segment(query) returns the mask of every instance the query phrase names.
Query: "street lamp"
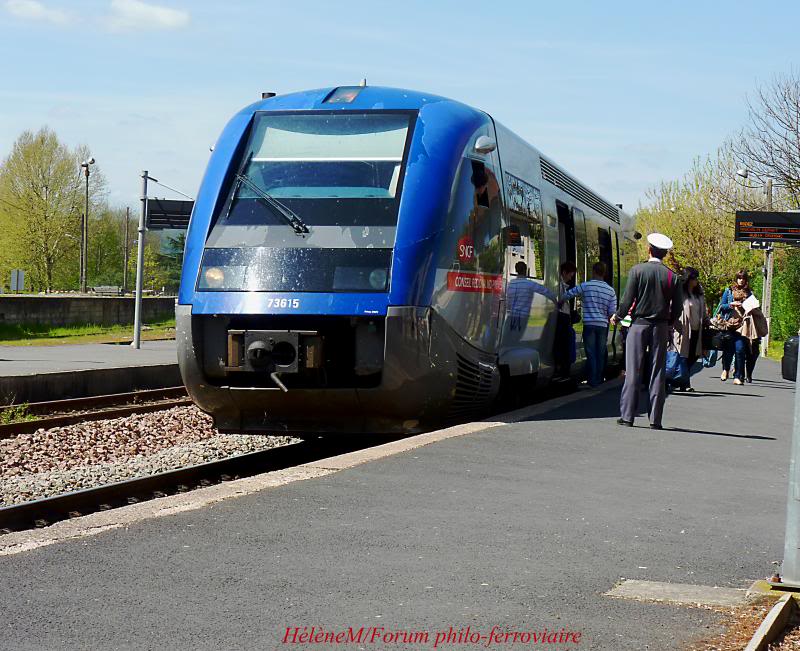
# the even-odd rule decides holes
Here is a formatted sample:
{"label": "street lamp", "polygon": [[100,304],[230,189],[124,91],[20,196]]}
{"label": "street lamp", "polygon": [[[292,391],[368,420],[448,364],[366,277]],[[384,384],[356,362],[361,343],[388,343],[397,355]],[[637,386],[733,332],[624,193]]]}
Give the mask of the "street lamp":
{"label": "street lamp", "polygon": [[87,293],[87,276],[88,254],[88,223],[89,201],[89,186],[90,166],[95,164],[95,159],[92,157],[81,163],[80,167],[84,170],[85,182],[85,210],[83,214],[81,226],[80,272],[80,293]]}

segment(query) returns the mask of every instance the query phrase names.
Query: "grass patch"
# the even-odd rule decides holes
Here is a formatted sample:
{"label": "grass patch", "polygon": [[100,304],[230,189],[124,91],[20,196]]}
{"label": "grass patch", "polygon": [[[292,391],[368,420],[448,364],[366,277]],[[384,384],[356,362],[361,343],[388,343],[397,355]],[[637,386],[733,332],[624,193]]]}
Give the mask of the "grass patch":
{"label": "grass patch", "polygon": [[767,356],[771,359],[781,361],[779,360],[783,357],[784,343],[786,343],[782,340],[776,340],[770,339],[768,348],[768,352]]}
{"label": "grass patch", "polygon": [[0,424],[8,424],[36,420],[38,419],[35,415],[28,413],[28,404],[21,404],[7,407],[0,411]]}
{"label": "grass patch", "polygon": [[[131,341],[133,334],[133,326],[129,324],[109,326],[86,324],[58,327],[54,327],[41,324],[0,324],[0,345],[15,345],[19,346],[68,344],[83,343],[109,343]],[[147,324],[142,328],[142,340],[174,338],[175,319],[170,319],[154,323]]]}

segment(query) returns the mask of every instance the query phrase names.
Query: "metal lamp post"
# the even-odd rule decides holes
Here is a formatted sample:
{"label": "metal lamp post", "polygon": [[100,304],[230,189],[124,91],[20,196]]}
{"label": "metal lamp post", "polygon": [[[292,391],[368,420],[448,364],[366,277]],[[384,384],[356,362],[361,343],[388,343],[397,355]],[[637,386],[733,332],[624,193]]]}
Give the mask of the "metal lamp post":
{"label": "metal lamp post", "polygon": [[89,159],[81,163],[80,167],[84,170],[85,182],[85,210],[83,214],[81,226],[80,268],[80,293],[87,293],[87,277],[88,255],[88,224],[89,202],[89,186],[90,166],[95,164],[95,159],[91,156]]}

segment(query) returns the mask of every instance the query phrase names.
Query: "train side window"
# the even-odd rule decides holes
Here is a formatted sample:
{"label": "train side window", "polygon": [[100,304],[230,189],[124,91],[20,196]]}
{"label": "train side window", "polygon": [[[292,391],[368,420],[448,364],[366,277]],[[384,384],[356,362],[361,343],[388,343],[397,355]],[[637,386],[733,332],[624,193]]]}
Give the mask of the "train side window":
{"label": "train side window", "polygon": [[506,204],[511,213],[525,220],[530,225],[530,259],[528,263],[530,276],[537,279],[544,279],[544,241],[543,210],[540,190],[534,186],[509,172],[505,172]]}
{"label": "train side window", "polygon": [[462,271],[479,271],[489,273],[501,273],[503,268],[503,244],[501,240],[501,218],[502,208],[499,182],[491,166],[481,161],[466,157],[462,161],[453,186],[449,211],[447,237],[453,240],[442,248],[444,258],[440,267],[451,267],[455,262]]}
{"label": "train side window", "polygon": [[471,182],[475,188],[476,206],[482,206],[486,208],[490,208],[489,188],[489,180],[485,163],[471,159],[469,159],[471,164],[472,170]]}

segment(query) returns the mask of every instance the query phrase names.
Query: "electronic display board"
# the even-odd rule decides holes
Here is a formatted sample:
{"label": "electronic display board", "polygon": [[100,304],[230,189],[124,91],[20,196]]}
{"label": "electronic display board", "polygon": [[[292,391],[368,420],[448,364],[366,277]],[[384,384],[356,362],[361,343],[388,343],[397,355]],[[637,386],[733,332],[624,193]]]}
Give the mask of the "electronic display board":
{"label": "electronic display board", "polygon": [[792,243],[800,242],[800,212],[747,211],[736,211],[735,222],[735,241],[779,242]]}
{"label": "electronic display board", "polygon": [[148,198],[147,203],[146,228],[149,230],[156,230],[177,229],[184,230],[188,228],[189,221],[194,203],[194,201],[172,200],[152,198]]}

